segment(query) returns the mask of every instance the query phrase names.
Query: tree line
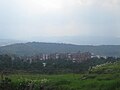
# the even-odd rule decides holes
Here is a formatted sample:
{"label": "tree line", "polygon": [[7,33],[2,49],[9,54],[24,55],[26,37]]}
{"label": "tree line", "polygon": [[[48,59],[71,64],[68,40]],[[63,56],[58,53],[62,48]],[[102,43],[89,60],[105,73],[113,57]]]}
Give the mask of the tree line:
{"label": "tree line", "polygon": [[13,60],[11,56],[7,55],[0,55],[0,71],[16,72],[20,71],[23,72],[37,73],[44,74],[55,74],[70,73],[80,73],[85,72],[91,67],[102,64],[108,62],[115,62],[120,60],[119,58],[109,57],[107,59],[103,58],[92,58],[86,61],[80,62],[82,63],[74,62],[71,60],[62,60],[64,59],[60,60],[62,59],[56,60],[43,60],[45,61],[40,60],[36,62],[31,62],[31,63],[26,60],[25,62],[23,59],[22,59],[16,56],[14,60]]}

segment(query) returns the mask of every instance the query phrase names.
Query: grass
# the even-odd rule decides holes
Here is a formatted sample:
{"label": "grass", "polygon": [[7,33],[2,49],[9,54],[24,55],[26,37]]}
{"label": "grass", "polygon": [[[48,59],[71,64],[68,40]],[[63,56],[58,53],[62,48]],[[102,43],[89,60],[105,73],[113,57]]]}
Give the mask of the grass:
{"label": "grass", "polygon": [[[119,77],[115,77],[119,75],[120,77],[120,74],[115,75],[111,74],[99,74],[101,75],[97,74],[72,74],[56,75],[43,75],[35,74],[31,75],[27,74],[13,74],[15,75],[10,75],[8,76],[17,87],[18,85],[19,84],[24,81],[25,82],[27,82],[32,81],[35,85],[38,88],[35,89],[39,88],[40,85],[45,85],[46,89],[47,90],[119,90],[120,86],[120,79]],[[47,89],[48,88],[50,89]]]}
{"label": "grass", "polygon": [[25,84],[31,81],[34,85],[35,90],[39,90],[40,85],[44,85],[45,89],[46,90],[120,90],[120,62],[112,64],[111,63],[95,67],[90,70],[89,73],[83,74],[70,74],[54,75],[49,75],[33,74],[12,74],[8,76],[6,76],[12,80],[12,84],[14,88],[10,90],[19,90],[15,87],[19,87],[20,83],[24,83]]}

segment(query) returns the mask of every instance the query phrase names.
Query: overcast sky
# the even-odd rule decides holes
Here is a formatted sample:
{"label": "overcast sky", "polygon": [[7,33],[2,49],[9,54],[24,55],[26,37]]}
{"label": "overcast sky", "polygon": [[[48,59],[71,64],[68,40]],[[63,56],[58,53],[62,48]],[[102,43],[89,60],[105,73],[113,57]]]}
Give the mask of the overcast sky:
{"label": "overcast sky", "polygon": [[65,43],[84,44],[120,44],[120,0],[0,0],[0,38],[5,39],[25,40],[32,41],[53,42],[61,42]]}

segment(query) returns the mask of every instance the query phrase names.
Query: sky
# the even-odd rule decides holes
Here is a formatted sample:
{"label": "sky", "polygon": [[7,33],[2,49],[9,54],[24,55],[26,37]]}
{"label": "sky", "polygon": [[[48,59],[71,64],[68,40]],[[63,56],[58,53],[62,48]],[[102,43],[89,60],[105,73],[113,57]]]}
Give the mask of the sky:
{"label": "sky", "polygon": [[120,44],[120,0],[0,0],[0,39],[4,39],[23,40],[31,41],[48,42],[68,43],[77,44],[88,44],[92,45],[107,44],[113,44],[117,45]]}

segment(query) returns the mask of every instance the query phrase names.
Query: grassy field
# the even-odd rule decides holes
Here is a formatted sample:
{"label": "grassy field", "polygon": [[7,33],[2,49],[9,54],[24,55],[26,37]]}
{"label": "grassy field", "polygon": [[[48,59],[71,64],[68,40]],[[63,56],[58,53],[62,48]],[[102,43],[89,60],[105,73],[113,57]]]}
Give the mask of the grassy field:
{"label": "grassy field", "polygon": [[[120,90],[120,63],[113,63],[115,64],[108,63],[110,64],[105,64],[97,66],[92,68],[85,74],[71,74],[53,75],[49,75],[31,74],[12,74],[7,76],[7,79],[4,80],[4,83],[6,80],[6,84],[1,82],[0,83],[0,88],[8,87],[10,88],[4,89],[0,89],[1,90]],[[25,89],[26,85],[29,88],[30,88],[30,85],[32,85],[34,89],[29,89]]]}
{"label": "grassy field", "polygon": [[27,83],[32,82],[34,84],[35,90],[41,90],[39,89],[41,85],[46,89],[44,90],[120,90],[120,74],[99,74],[101,75],[95,74],[82,74],[84,75],[78,74],[73,74],[57,75],[35,75],[23,74],[25,75],[21,74],[17,74],[13,75],[10,75],[9,77],[12,81],[13,86],[15,87],[19,87],[20,84],[29,84]]}

